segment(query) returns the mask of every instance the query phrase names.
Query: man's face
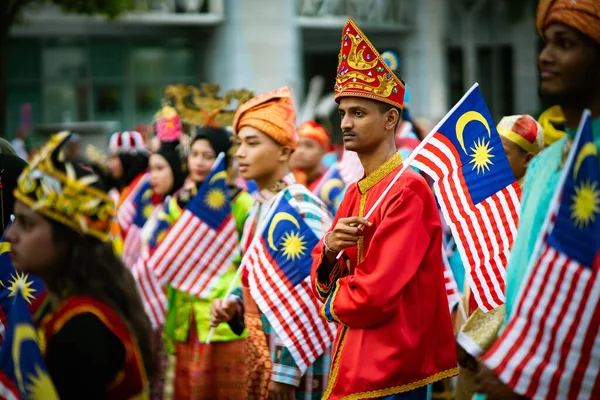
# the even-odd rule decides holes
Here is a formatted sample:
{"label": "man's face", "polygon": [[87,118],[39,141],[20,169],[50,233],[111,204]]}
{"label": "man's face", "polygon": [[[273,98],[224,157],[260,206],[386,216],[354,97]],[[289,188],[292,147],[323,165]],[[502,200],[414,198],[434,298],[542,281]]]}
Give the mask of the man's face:
{"label": "man's face", "polygon": [[502,136],[501,137],[502,144],[506,154],[511,168],[517,180],[521,179],[525,174],[531,160],[535,155],[526,151],[516,144]]}
{"label": "man's face", "polygon": [[259,181],[269,180],[271,176],[275,173],[281,164],[289,162],[289,149],[280,145],[267,135],[253,127],[249,126],[244,126],[239,131],[236,139],[239,146],[235,156],[238,163],[240,175],[245,179]]}
{"label": "man's face", "polygon": [[550,104],[573,108],[584,108],[589,106],[591,99],[599,94],[595,93],[600,89],[600,45],[571,27],[559,23],[555,23],[548,26],[544,32],[546,43],[539,56],[538,63],[540,74],[539,94],[542,99]]}
{"label": "man's face", "polygon": [[343,135],[343,142],[346,149],[352,151],[359,153],[367,153],[373,150],[391,133],[393,134],[393,123],[390,131],[386,130],[386,126],[390,124],[388,116],[391,111],[381,113],[379,107],[379,103],[372,100],[355,97],[342,97],[338,109],[341,120],[341,128]]}
{"label": "man's face", "polygon": [[296,149],[292,155],[290,162],[292,169],[299,169],[306,172],[311,171],[320,166],[322,159],[325,154],[325,149],[314,140],[307,138],[299,138]]}

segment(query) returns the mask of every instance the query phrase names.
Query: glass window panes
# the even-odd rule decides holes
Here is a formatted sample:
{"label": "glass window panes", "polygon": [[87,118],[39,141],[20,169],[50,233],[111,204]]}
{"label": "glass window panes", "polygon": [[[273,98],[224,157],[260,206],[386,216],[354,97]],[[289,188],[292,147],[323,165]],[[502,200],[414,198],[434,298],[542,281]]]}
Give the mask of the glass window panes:
{"label": "glass window panes", "polygon": [[45,122],[62,122],[85,121],[89,119],[88,98],[88,91],[87,86],[82,84],[76,85],[69,83],[51,83],[44,86],[44,118]]}
{"label": "glass window panes", "polygon": [[104,120],[102,121],[110,120],[121,121],[123,118],[123,89],[121,85],[115,84],[95,84],[93,90],[93,102],[94,118],[97,120]]}
{"label": "glass window panes", "polygon": [[93,78],[118,78],[122,79],[126,74],[125,68],[127,57],[128,45],[117,40],[109,41],[101,41],[95,40],[90,42],[90,63],[91,73]]}
{"label": "glass window panes", "polygon": [[86,64],[87,57],[85,49],[82,45],[72,44],[56,44],[44,48],[43,55],[43,68],[44,78],[49,79],[72,79],[87,77]]}
{"label": "glass window panes", "polygon": [[[41,122],[41,112],[42,108],[41,93],[39,84],[20,84],[16,85],[10,84],[7,87],[7,129],[6,133],[11,139],[23,122],[27,124],[28,122],[34,125]],[[31,121],[21,121],[21,116],[22,106],[27,103],[31,105]]]}
{"label": "glass window panes", "polygon": [[40,78],[40,50],[39,41],[35,39],[15,39],[11,38],[8,42],[8,55],[6,65],[6,74],[7,82],[14,82],[18,80],[27,80],[38,81]]}
{"label": "glass window panes", "polygon": [[176,47],[168,50],[168,60],[166,64],[167,76],[170,77],[189,77],[194,75],[194,58],[193,53],[190,48],[184,47]]}
{"label": "glass window panes", "polygon": [[137,123],[150,123],[161,105],[163,89],[163,85],[149,84],[135,85],[135,118]]}
{"label": "glass window panes", "polygon": [[155,80],[163,78],[165,74],[165,66],[167,54],[164,48],[158,47],[139,47],[133,49],[131,54],[132,62],[132,71],[134,79],[138,81],[144,81]]}

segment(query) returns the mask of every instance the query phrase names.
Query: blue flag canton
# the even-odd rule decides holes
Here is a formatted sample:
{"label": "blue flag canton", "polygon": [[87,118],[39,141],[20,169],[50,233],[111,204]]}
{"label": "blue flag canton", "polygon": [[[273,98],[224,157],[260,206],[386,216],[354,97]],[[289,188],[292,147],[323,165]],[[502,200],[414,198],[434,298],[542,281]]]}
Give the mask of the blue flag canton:
{"label": "blue flag canton", "polygon": [[327,174],[328,175],[323,178],[323,182],[319,185],[318,196],[331,210],[335,209],[337,199],[344,190],[345,186],[346,186],[339,171],[338,165],[333,165],[330,169]]}
{"label": "blue flag canton", "polygon": [[136,214],[133,221],[134,224],[141,228],[146,222],[152,213],[153,209],[152,198],[153,200],[153,191],[149,181],[144,182],[140,189],[136,194],[133,200],[136,208]]}
{"label": "blue flag canton", "polygon": [[197,193],[188,205],[188,210],[194,214],[200,219],[209,225],[212,229],[217,230],[232,212],[231,201],[229,197],[227,182],[227,175],[224,160],[222,160],[216,165],[215,165],[209,175],[199,188]]}
{"label": "blue flag canton", "polygon": [[462,172],[469,193],[474,204],[479,203],[511,184],[516,180],[504,151],[501,140],[489,111],[478,87],[477,86],[448,118],[437,131],[450,140],[460,158],[460,162],[463,166]]}
{"label": "blue flag canton", "polygon": [[10,257],[10,245],[3,237],[0,241],[0,308],[8,318],[9,316],[13,301],[20,287],[21,293],[24,298],[26,303],[30,304],[44,292],[43,282],[38,278],[22,272],[15,270]]}
{"label": "blue flag canton", "polygon": [[16,387],[22,398],[31,398],[58,399],[54,387],[45,366],[38,342],[38,333],[33,324],[32,318],[28,308],[26,300],[19,289],[13,298],[6,336],[5,340],[0,351],[0,374],[5,376],[0,379],[5,382],[10,381]]}
{"label": "blue flag canton", "polygon": [[567,173],[562,192],[560,204],[553,229],[548,238],[549,245],[586,267],[591,268],[600,251],[600,173],[598,165],[598,150],[594,144],[590,118],[586,118],[573,161]]}
{"label": "blue flag canton", "polygon": [[263,241],[269,254],[285,275],[292,285],[297,285],[310,274],[312,259],[311,255],[312,251],[317,244],[319,240],[297,211],[293,208],[285,198],[282,198],[274,212],[272,217],[266,225],[262,235]]}
{"label": "blue flag canton", "polygon": [[163,205],[161,210],[158,216],[156,225],[153,230],[148,243],[150,250],[154,249],[165,237],[171,225],[171,221],[169,215],[169,203],[167,200]]}

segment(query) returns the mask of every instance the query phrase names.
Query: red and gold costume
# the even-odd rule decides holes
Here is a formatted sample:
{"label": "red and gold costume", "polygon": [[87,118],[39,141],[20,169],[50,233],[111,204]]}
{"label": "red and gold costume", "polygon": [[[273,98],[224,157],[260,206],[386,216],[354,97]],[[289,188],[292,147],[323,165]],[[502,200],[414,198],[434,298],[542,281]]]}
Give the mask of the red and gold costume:
{"label": "red and gold costume", "polygon": [[[44,351],[47,363],[52,374],[53,366],[57,366],[69,359],[75,359],[75,356],[68,356],[62,350],[67,341],[72,343],[78,353],[82,351],[81,341],[87,340],[97,333],[92,331],[106,329],[117,339],[121,346],[116,345],[113,353],[122,354],[122,362],[116,366],[115,373],[106,390],[106,399],[142,399],[147,398],[147,380],[141,356],[137,345],[127,326],[113,310],[104,304],[90,297],[71,297],[63,302],[54,313],[45,315],[41,320],[40,327],[43,335]],[[78,340],[69,333],[66,333],[72,325],[76,324],[82,339]],[[98,362],[97,358],[93,357],[93,350],[85,353],[92,356],[87,359],[92,363],[84,368],[95,369],[94,361]],[[61,380],[53,377],[58,388]],[[97,347],[96,343],[89,343],[89,348]],[[99,351],[105,351],[110,348],[104,347]],[[63,369],[74,367],[65,365]],[[86,332],[86,326],[91,331]],[[84,367],[79,364],[76,368]],[[77,382],[71,385],[76,386]]]}
{"label": "red and gold costume", "polygon": [[[336,342],[328,386],[324,395],[325,399],[354,399],[377,398],[411,391],[457,374],[454,338],[444,284],[442,256],[442,227],[434,196],[424,178],[409,168],[400,176],[369,219],[372,225],[363,228],[364,234],[355,246],[346,249],[341,260],[332,267],[324,258],[323,240],[313,251],[314,262],[311,275],[314,293],[323,304],[321,309],[323,317],[342,326]],[[402,107],[404,87],[401,81],[390,71],[377,52],[350,19],[344,28],[339,73],[336,85],[336,100],[343,96],[365,97]],[[402,162],[401,156],[397,153],[373,172],[348,189],[338,210],[332,227],[336,226],[338,219],[353,216],[364,217],[399,172]],[[353,77],[349,84],[344,76]]]}

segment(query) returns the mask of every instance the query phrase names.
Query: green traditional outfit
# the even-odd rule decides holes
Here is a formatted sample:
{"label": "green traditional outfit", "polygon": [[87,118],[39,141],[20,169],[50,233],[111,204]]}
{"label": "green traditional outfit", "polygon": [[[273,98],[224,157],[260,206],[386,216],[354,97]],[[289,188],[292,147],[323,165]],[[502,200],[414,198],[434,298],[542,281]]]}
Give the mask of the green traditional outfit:
{"label": "green traditional outfit", "polygon": [[[231,282],[234,278],[240,259],[238,258],[227,272],[221,278],[210,295],[205,298],[199,298],[169,286],[167,287],[168,307],[165,329],[165,338],[170,354],[175,355],[171,360],[168,372],[167,381],[174,383],[174,398],[203,398],[236,399],[245,398],[244,391],[245,374],[244,363],[244,339],[248,334],[239,336],[233,333],[227,324],[222,324],[217,327],[209,345],[204,344],[210,330],[210,305],[214,299],[223,298]],[[254,201],[251,195],[244,191],[233,189],[235,196],[232,201],[232,209],[238,233],[240,237],[248,212]],[[172,223],[176,222],[183,212],[175,196],[169,205],[169,216]]]}

